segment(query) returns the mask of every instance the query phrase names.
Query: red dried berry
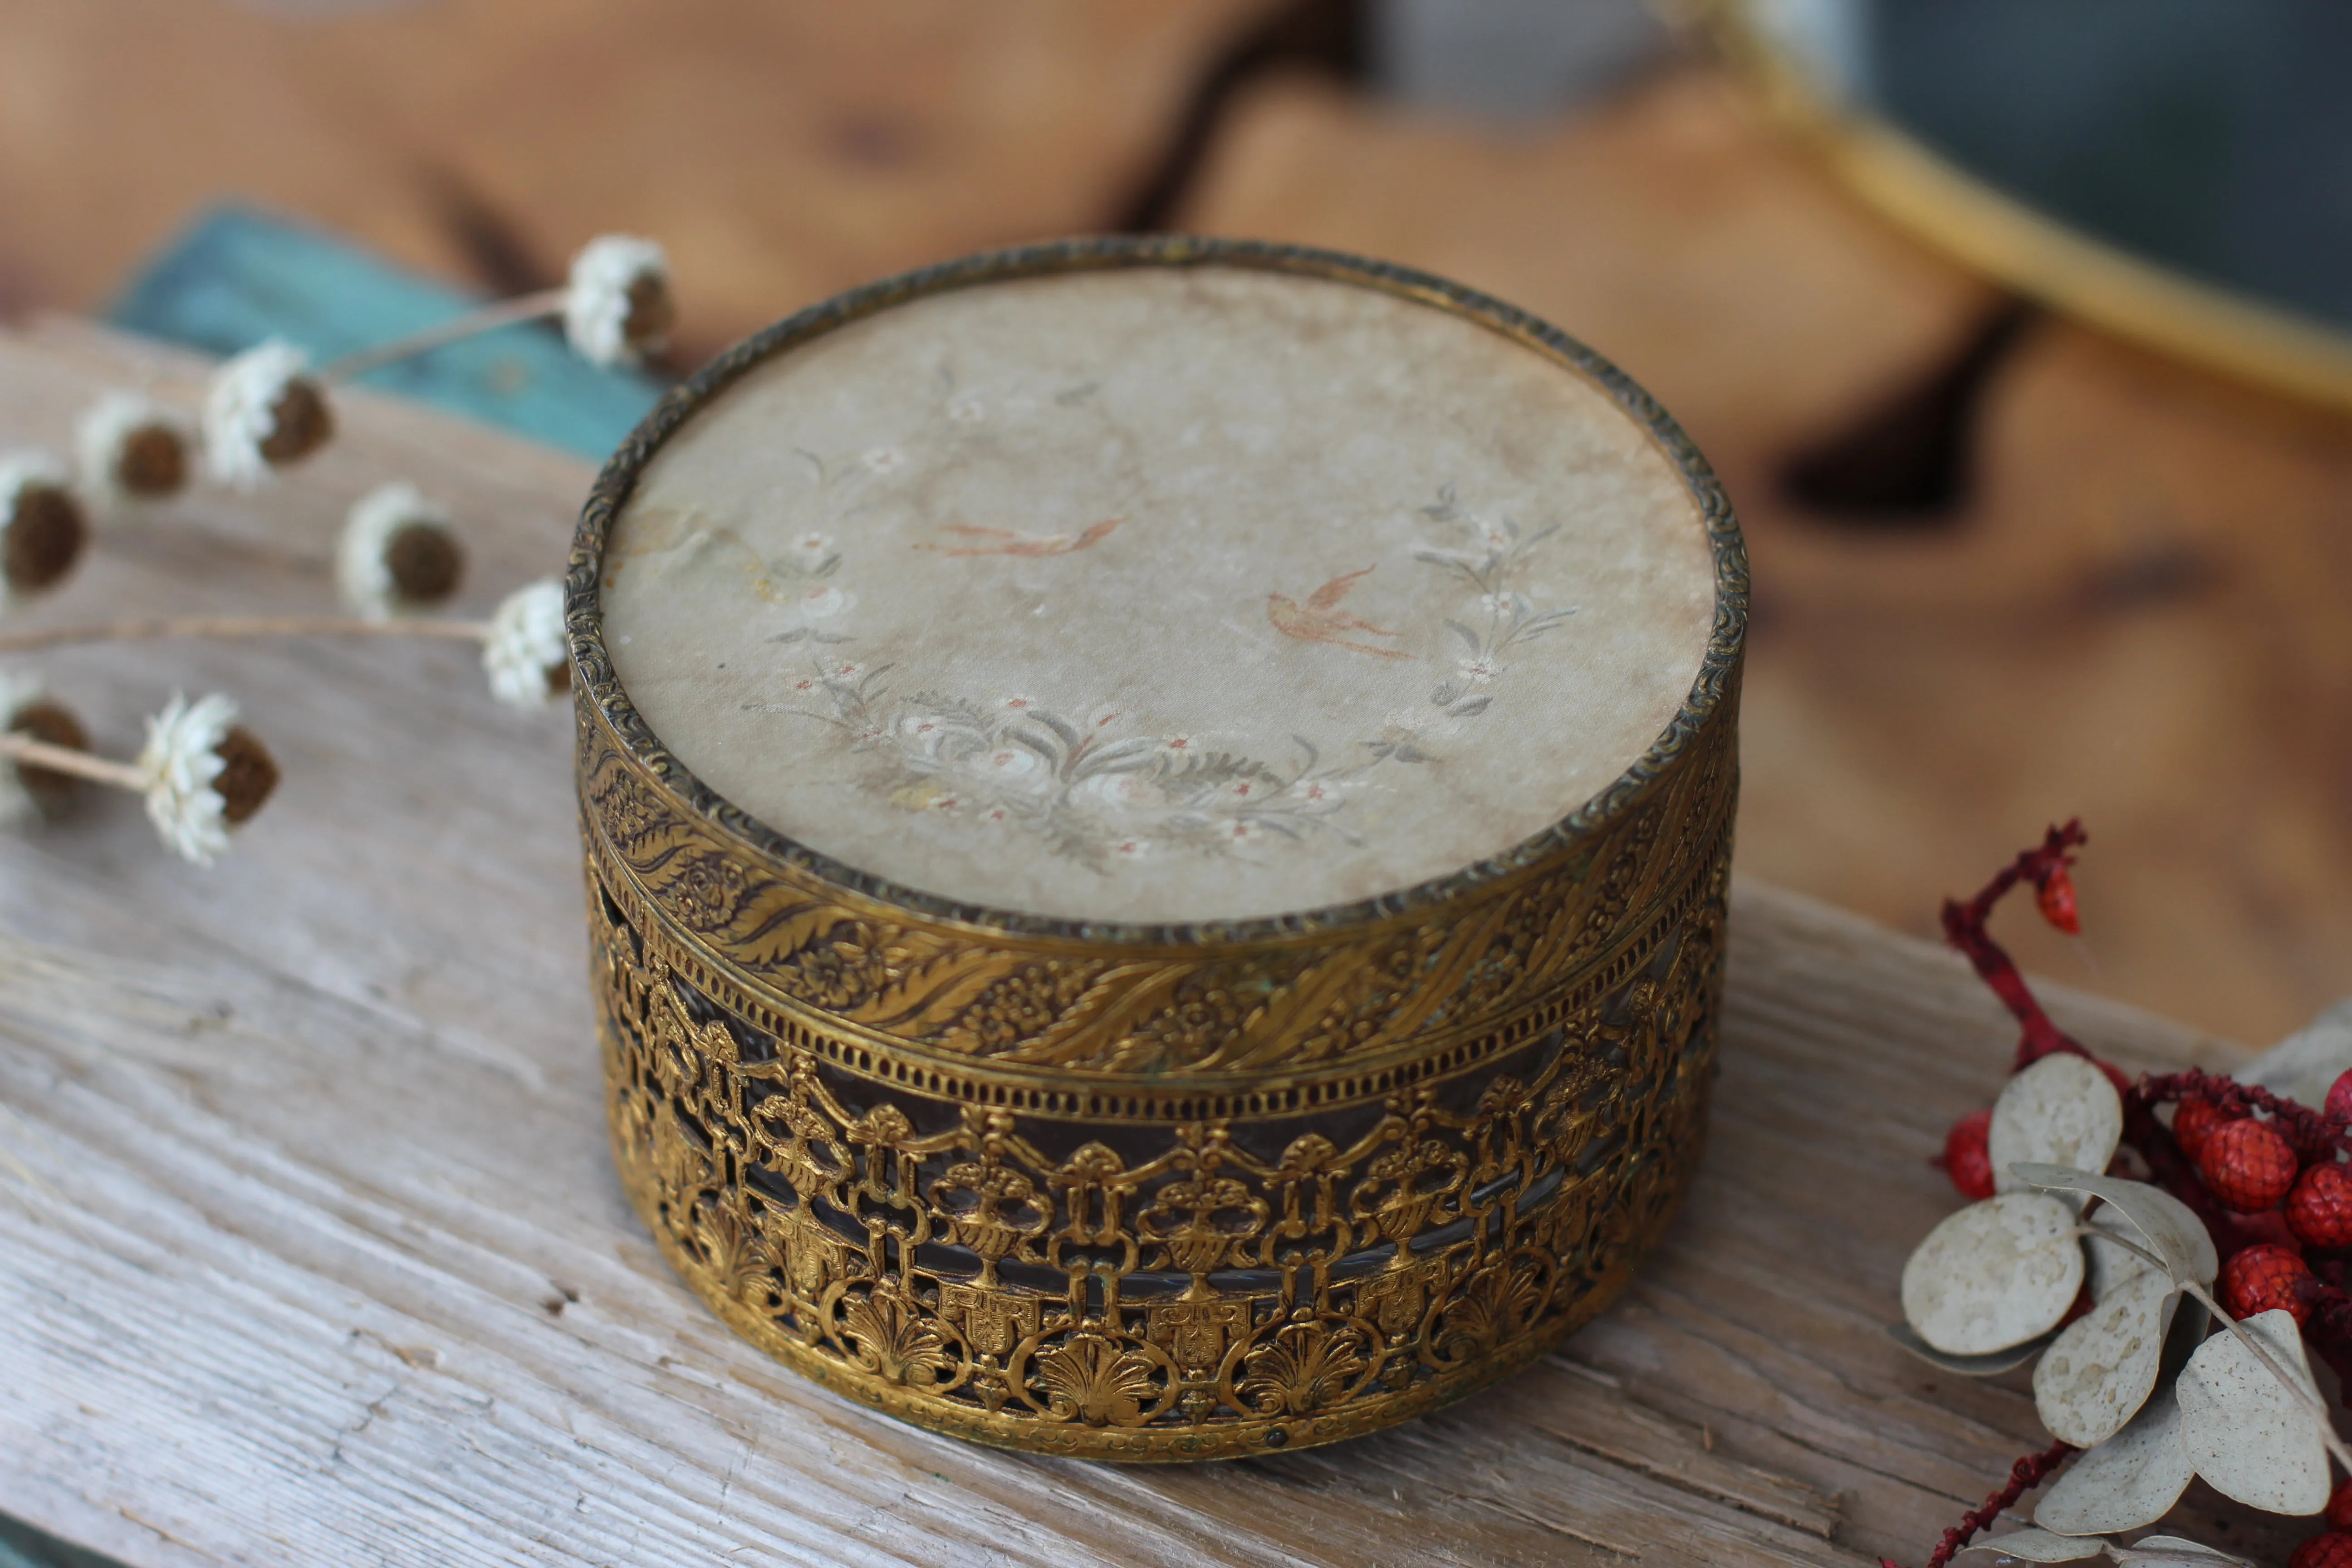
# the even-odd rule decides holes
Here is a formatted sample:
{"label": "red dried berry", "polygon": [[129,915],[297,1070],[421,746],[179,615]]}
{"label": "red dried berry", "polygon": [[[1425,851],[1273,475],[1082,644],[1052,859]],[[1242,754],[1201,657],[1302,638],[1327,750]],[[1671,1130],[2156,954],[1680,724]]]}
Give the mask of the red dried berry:
{"label": "red dried berry", "polygon": [[2352,1069],[2347,1069],[2334,1081],[2324,1101],[2324,1112],[2328,1118],[2339,1121],[2352,1121]]}
{"label": "red dried berry", "polygon": [[1975,1202],[1994,1196],[1995,1185],[1988,1148],[1990,1109],[1975,1111],[1957,1121],[1948,1133],[1944,1150],[1944,1167],[1960,1194]]}
{"label": "red dried berry", "polygon": [[2352,1534],[2332,1531],[2307,1539],[2297,1547],[2289,1559],[2289,1568],[2352,1568]]}
{"label": "red dried berry", "polygon": [[2310,1246],[2331,1248],[2352,1247],[2352,1173],[2340,1163],[2329,1163],[2312,1165],[2298,1180],[2286,1199],[2285,1216],[2288,1225],[2297,1237]]}
{"label": "red dried berry", "polygon": [[2310,1307],[2299,1298],[2298,1282],[2313,1277],[2303,1258],[2290,1247],[2273,1245],[2260,1245],[2241,1249],[2223,1265],[2219,1280],[2219,1296],[2232,1316],[2242,1320],[2269,1310],[2284,1309],[2293,1313],[2299,1326],[2308,1319]]}
{"label": "red dried berry", "polygon": [[2061,863],[2037,888],[2036,901],[2041,913],[2051,925],[2068,934],[2080,934],[2079,912],[2075,890],[2067,868]]}
{"label": "red dried berry", "polygon": [[2233,1119],[2227,1116],[2212,1102],[2200,1096],[2188,1095],[2179,1100],[2172,1123],[2172,1134],[2182,1153],[2193,1163],[2197,1161],[2211,1133]]}
{"label": "red dried berry", "polygon": [[2352,1478],[2348,1478],[2336,1485],[2327,1503],[2325,1514],[2326,1521],[2332,1530],[2352,1531]]}
{"label": "red dried berry", "polygon": [[2250,1212],[2271,1208],[2284,1199],[2296,1180],[2300,1167],[2291,1146],[2281,1133],[2265,1122],[2246,1119],[2229,1123],[2212,1132],[2202,1147],[2196,1164],[2207,1186],[2232,1210]]}

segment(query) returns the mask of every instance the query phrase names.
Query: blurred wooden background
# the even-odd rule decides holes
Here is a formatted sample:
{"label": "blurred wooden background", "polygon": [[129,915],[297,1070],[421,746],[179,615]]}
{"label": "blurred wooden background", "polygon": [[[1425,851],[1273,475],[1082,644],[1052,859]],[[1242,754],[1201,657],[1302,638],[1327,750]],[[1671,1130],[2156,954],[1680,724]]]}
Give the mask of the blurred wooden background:
{"label": "blurred wooden background", "polygon": [[614,227],[657,235],[672,250],[688,317],[681,363],[835,289],[969,249],[1136,221],[1334,246],[1433,268],[1533,308],[1612,356],[1663,397],[1726,474],[1748,530],[1759,592],[1748,705],[1741,869],[1926,932],[1942,895],[1969,888],[2053,818],[2083,815],[2094,843],[2080,873],[2088,938],[2070,944],[2021,918],[2010,930],[2034,967],[2239,1038],[2267,1042],[2352,987],[2352,426],[2161,362],[2064,322],[2033,321],[1986,384],[1969,483],[1944,520],[1900,526],[1834,520],[1790,498],[1788,466],[1951,361],[2000,303],[1989,288],[1885,229],[1775,137],[1705,62],[1670,54],[1572,113],[1503,125],[1399,105],[1322,68],[1361,51],[1344,6],[1250,0],[0,0],[0,309],[91,310],[188,216],[232,195],[312,219],[434,274],[494,290],[549,279],[583,237]]}

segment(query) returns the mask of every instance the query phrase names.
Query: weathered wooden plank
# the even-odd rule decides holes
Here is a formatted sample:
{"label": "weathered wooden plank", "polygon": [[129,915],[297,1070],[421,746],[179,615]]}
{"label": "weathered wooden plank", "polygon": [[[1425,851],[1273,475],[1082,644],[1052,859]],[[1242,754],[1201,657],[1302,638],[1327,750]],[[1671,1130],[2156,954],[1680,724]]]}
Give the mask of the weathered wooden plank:
{"label": "weathered wooden plank", "polygon": [[[0,1509],[138,1564],[505,1563],[1458,1564],[1852,1563],[1917,1548],[2038,1438],[2021,1384],[1945,1387],[1884,1340],[1902,1256],[1952,1200],[1927,1160],[1949,1120],[1994,1091],[2012,1033],[1956,959],[1786,894],[1740,889],[1716,1123],[1701,1179],[1668,1242],[1616,1309],[1510,1384],[1453,1410],[1342,1447],[1213,1467],[1136,1471],[991,1453],[899,1426],[794,1379],[733,1338],[672,1279],[624,1203],[608,1164],[585,989],[566,716],[494,709],[462,647],[85,648],[41,662],[112,750],[135,744],[137,716],[173,684],[235,689],[288,765],[283,794],[213,874],[166,860],[128,800],[102,800],[40,835],[0,839]],[[318,609],[340,508],[375,478],[409,473],[450,500],[476,539],[475,605],[555,561],[583,468],[404,408],[355,401],[342,446],[257,500],[206,499],[106,536],[84,575],[26,622],[155,607]],[[0,440],[58,439],[77,404],[125,364],[119,345],[64,332],[0,342]],[[2230,1047],[2136,1014],[2068,998],[2064,1015],[2101,1047],[2138,1063],[2235,1059]],[[169,361],[142,360],[168,394],[188,386]]]}

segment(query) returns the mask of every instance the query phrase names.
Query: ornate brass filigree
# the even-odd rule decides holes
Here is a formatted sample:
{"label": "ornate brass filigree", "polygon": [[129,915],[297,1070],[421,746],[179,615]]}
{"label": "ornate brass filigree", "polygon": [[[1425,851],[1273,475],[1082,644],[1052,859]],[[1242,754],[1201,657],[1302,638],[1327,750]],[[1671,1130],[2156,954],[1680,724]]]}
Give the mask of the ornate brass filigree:
{"label": "ornate brass filigree", "polygon": [[[1340,1439],[1433,1407],[1525,1363],[1608,1302],[1668,1219],[1697,1157],[1713,1063],[1733,800],[1745,561],[1722,493],[1672,423],[1616,372],[1541,324],[1434,279],[1316,252],[1170,240],[1087,242],[971,261],[859,292],[753,339],[666,403],[608,467],[584,517],[571,578],[582,806],[597,1001],[616,1158],[626,1190],[674,1266],[733,1328],[788,1364],[889,1414],[981,1442],[1122,1461],[1230,1457]],[[1691,481],[1717,546],[1717,617],[1705,670],[1674,727],[1614,786],[1549,833],[1457,876],[1357,907],[1213,927],[1108,927],[951,906],[824,860],[710,796],[646,730],[604,658],[595,595],[604,535],[642,464],[698,405],[766,355],[916,293],[1058,268],[1202,263],[1288,268],[1415,294],[1518,336],[1599,383],[1652,429]]]}

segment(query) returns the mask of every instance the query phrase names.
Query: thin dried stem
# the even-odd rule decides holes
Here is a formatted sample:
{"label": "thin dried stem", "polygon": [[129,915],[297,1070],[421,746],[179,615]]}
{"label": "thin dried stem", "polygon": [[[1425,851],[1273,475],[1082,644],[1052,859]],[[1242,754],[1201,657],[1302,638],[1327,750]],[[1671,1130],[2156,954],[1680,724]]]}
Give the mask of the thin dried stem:
{"label": "thin dried stem", "polygon": [[0,731],[0,757],[12,757],[18,765],[27,765],[51,772],[67,774],[136,793],[143,793],[147,785],[146,776],[133,765],[103,758],[78,749],[47,742],[18,731]]}
{"label": "thin dried stem", "polygon": [[[1980,1508],[1964,1515],[1958,1525],[1944,1531],[1927,1562],[1927,1568],[1946,1568],[1978,1532],[1989,1527],[2027,1493],[2042,1483],[2075,1448],[2061,1439],[2042,1454],[2026,1456],[2014,1462],[2007,1484],[1989,1497]],[[1891,1558],[1880,1558],[1881,1568],[1901,1568]]]}
{"label": "thin dried stem", "polygon": [[415,637],[480,642],[491,636],[489,623],[438,618],[370,620],[346,616],[196,616],[127,620],[0,633],[0,653],[12,653],[84,644],[184,638],[242,638],[284,637]]}
{"label": "thin dried stem", "polygon": [[2079,818],[2048,830],[2042,846],[2021,852],[2010,866],[2003,868],[1967,903],[1948,899],[1940,914],[1947,942],[1965,954],[1986,984],[2018,1019],[2022,1031],[2016,1065],[2020,1069],[2053,1051],[2066,1051],[2088,1057],[2092,1054],[2064,1033],[2049,1017],[2006,952],[1991,939],[1986,928],[1993,909],[2006,893],[2023,881],[2039,888],[2068,865],[2071,850],[2088,841]]}
{"label": "thin dried stem", "polygon": [[487,306],[388,342],[345,354],[323,364],[315,372],[316,380],[328,384],[346,383],[370,372],[488,331],[559,314],[565,309],[568,290],[559,288],[524,295]]}

